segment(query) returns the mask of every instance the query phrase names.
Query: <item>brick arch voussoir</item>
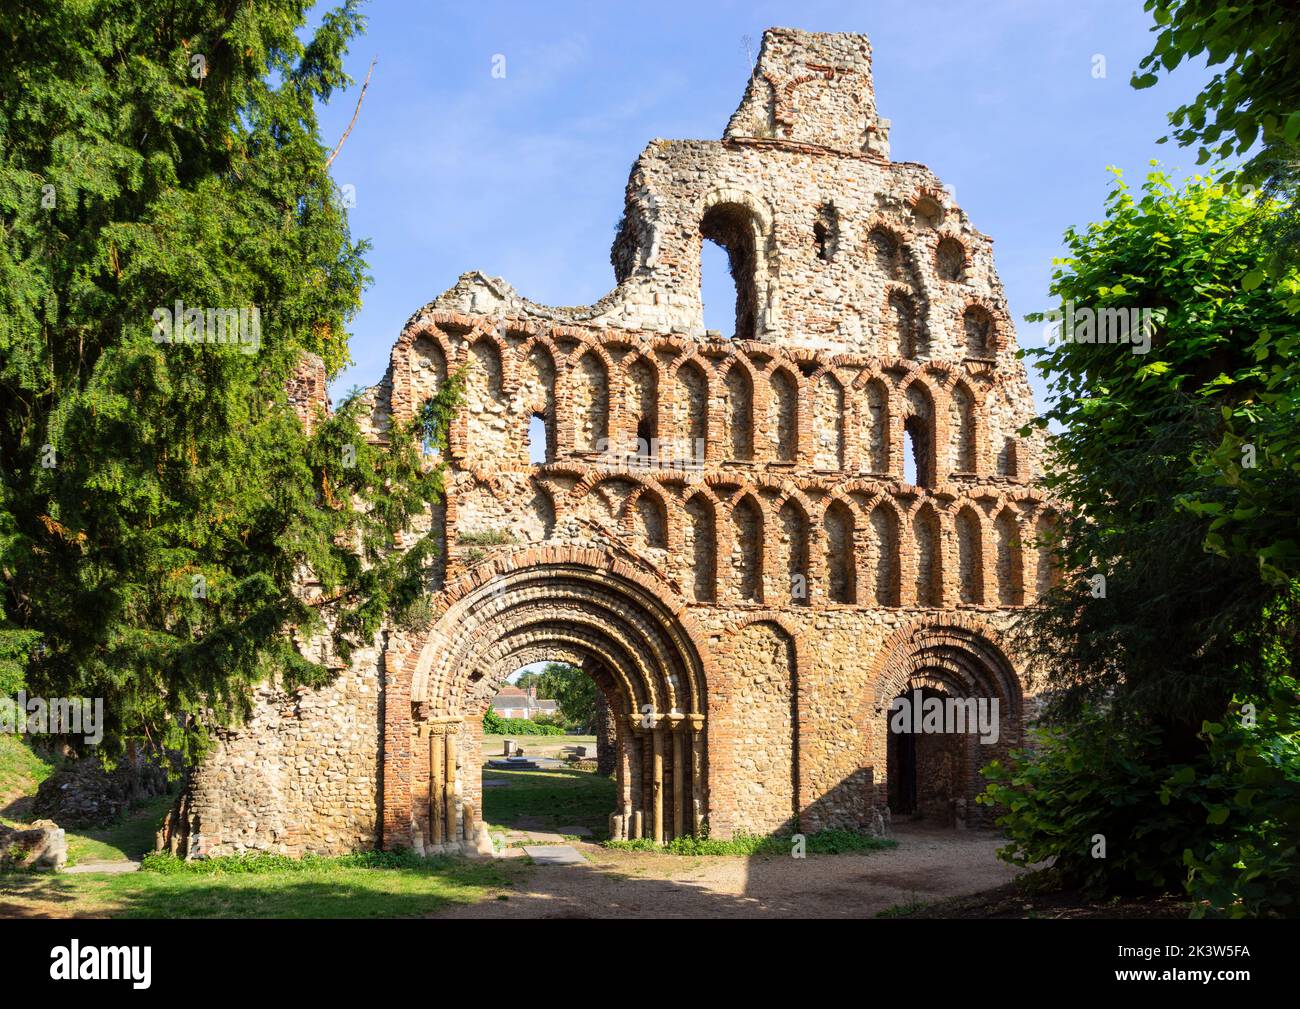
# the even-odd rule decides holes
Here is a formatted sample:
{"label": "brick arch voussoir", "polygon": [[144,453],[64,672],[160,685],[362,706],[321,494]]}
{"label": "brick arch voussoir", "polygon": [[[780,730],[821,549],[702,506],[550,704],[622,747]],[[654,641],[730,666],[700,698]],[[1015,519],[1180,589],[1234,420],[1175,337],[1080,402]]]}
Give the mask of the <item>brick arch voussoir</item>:
{"label": "brick arch voussoir", "polygon": [[[617,704],[628,704],[622,683],[610,670],[610,661],[601,657],[598,647],[583,642],[580,636],[572,635],[573,641],[561,641],[553,637],[541,642],[533,641],[520,643],[501,657],[494,668],[487,673],[471,699],[469,716],[473,717],[477,710],[486,711],[494,695],[514,671],[529,665],[546,662],[561,662],[581,668],[591,677],[608,700]],[[492,690],[486,689],[481,683],[493,684]],[[631,708],[618,712],[626,714]]]}
{"label": "brick arch voussoir", "polygon": [[877,651],[868,668],[868,682],[874,685],[857,709],[856,724],[865,725],[881,711],[905,686],[909,675],[935,661],[927,652],[937,647],[963,652],[981,667],[990,684],[1010,706],[1008,714],[1017,717],[1023,711],[1024,693],[1021,679],[1010,657],[1011,652],[1004,635],[979,614],[965,611],[913,619],[894,632]]}
{"label": "brick arch voussoir", "polygon": [[698,223],[714,207],[732,204],[741,206],[751,213],[753,222],[757,224],[760,237],[766,239],[771,237],[774,217],[771,207],[763,197],[748,190],[735,186],[720,186],[703,193],[694,209],[694,218]]}
{"label": "brick arch voussoir", "polygon": [[[972,241],[956,226],[946,220],[927,237],[924,244],[928,247],[927,252],[930,262],[935,262],[937,258],[938,248],[943,241],[951,241],[957,243],[963,255],[962,271],[969,271],[973,266]],[[960,281],[940,279],[942,283],[954,284]]]}
{"label": "brick arch voussoir", "polygon": [[[583,358],[590,354],[594,354],[604,366],[607,383],[612,383],[619,371],[605,343],[592,334],[584,333],[575,346],[562,358],[564,371],[571,373],[576,370]],[[612,387],[608,392],[612,399],[613,391]]]}
{"label": "brick arch voussoir", "polygon": [[401,641],[386,659],[389,670],[406,679],[408,690],[428,692],[427,677],[435,649],[445,646],[450,629],[441,626],[456,607],[468,607],[497,580],[528,575],[547,568],[564,568],[601,581],[612,580],[623,592],[656,615],[685,660],[687,675],[691,677],[691,696],[703,704],[714,662],[705,644],[709,638],[691,612],[685,599],[661,575],[610,549],[559,544],[542,544],[498,554],[454,579],[432,599],[430,629],[412,641]]}
{"label": "brick arch voussoir", "polygon": [[991,353],[996,354],[1009,348],[1011,328],[1011,322],[1008,312],[1002,303],[983,296],[969,296],[958,304],[954,320],[955,333],[959,334],[964,343],[964,321],[966,313],[972,308],[980,308],[989,314],[993,324]]}
{"label": "brick arch voussoir", "polygon": [[692,349],[674,358],[665,368],[664,377],[667,382],[675,383],[681,371],[685,368],[692,366],[697,369],[705,381],[706,389],[711,387],[714,376],[714,370],[709,360]]}
{"label": "brick arch voussoir", "polygon": [[[447,705],[472,714],[485,693],[489,698],[498,691],[507,676],[519,667],[516,654],[526,650],[539,655],[552,648],[572,649],[586,657],[595,657],[610,670],[620,695],[629,706],[634,708],[645,702],[658,707],[673,703],[668,681],[660,682],[658,665],[652,668],[633,642],[623,634],[611,631],[592,618],[587,621],[574,620],[571,611],[566,611],[568,620],[549,622],[544,619],[519,619],[517,623],[498,629],[486,651],[472,653],[475,666],[486,671],[480,680],[458,679],[452,683],[445,698]],[[651,655],[649,660],[657,663],[660,657]]]}
{"label": "brick arch voussoir", "polygon": [[889,218],[877,212],[871,216],[866,223],[862,233],[865,241],[869,241],[870,235],[877,230],[881,230],[889,234],[900,250],[906,244],[914,240],[914,232],[910,225],[900,220]]}

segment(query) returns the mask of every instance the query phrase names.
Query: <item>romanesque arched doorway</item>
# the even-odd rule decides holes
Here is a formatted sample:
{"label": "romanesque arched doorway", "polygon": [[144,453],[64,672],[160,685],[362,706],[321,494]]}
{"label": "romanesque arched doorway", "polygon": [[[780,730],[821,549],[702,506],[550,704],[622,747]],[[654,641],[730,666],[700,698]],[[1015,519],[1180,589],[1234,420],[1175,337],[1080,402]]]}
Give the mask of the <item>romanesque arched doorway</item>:
{"label": "romanesque arched doorway", "polygon": [[593,677],[613,715],[617,748],[617,805],[610,820],[612,835],[663,841],[701,831],[707,814],[705,715],[706,660],[685,607],[668,585],[643,567],[600,550],[546,546],[501,556],[455,581],[434,599],[434,619],[428,630],[391,656],[388,711],[385,720],[384,846],[407,844],[429,848],[475,841],[476,815],[481,806],[482,715],[510,673],[532,662],[550,660],[577,665]]}
{"label": "romanesque arched doorway", "polygon": [[875,767],[884,767],[883,781],[878,775],[874,803],[895,815],[914,816],[939,825],[968,826],[985,820],[974,800],[986,784],[979,771],[1020,744],[1023,730],[1023,701],[1020,683],[994,631],[980,625],[976,619],[960,616],[933,623],[919,623],[897,633],[881,652],[876,679],[879,686],[867,728]]}

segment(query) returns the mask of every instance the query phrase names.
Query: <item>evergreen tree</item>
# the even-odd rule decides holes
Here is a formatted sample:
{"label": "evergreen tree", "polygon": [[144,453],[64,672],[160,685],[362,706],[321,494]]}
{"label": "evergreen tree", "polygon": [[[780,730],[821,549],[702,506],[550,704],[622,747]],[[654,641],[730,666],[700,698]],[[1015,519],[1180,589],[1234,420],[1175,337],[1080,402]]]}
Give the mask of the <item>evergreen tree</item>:
{"label": "evergreen tree", "polygon": [[[416,605],[432,548],[426,537],[401,554],[390,551],[395,536],[439,491],[440,472],[420,455],[421,441],[440,439],[456,388],[426,406],[415,426],[372,448],[358,430],[355,401],[307,433],[287,403],[285,386],[303,352],[318,354],[331,375],[349,362],[346,325],[361,302],[366,244],[352,238],[318,131],[315,108],[351,82],[341,66],[348,42],[364,25],[354,0],[328,13],[305,41],[307,4],[285,0],[225,4],[106,0],[7,3],[0,12],[0,37],[11,56],[0,64],[0,554],[0,688],[105,698],[112,747],[139,733],[155,743],[202,743],[202,713],[224,720],[246,710],[251,683],[322,683],[330,671],[301,657],[295,643],[326,632],[340,661],[391,612]],[[295,589],[307,569],[321,585],[312,596]],[[218,343],[209,311],[227,313]]]}

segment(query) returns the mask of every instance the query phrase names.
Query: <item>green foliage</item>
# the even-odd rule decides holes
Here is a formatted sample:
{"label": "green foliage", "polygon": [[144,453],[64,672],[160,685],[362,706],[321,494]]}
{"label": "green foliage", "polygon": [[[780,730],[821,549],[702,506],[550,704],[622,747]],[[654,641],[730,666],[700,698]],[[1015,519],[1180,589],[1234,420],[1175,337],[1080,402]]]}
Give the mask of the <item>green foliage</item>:
{"label": "green foliage", "polygon": [[408,849],[391,851],[369,851],[340,856],[324,856],[305,854],[299,858],[272,853],[251,853],[187,861],[165,852],[151,852],[141,859],[141,871],[167,875],[261,874],[323,872],[357,869],[395,870],[400,869],[427,869],[434,861],[418,855]]}
{"label": "green foliage", "polygon": [[[354,399],[308,434],[288,405],[285,386],[303,352],[319,354],[331,376],[348,362],[346,324],[360,305],[366,244],[352,239],[318,132],[315,107],[351,82],[341,67],[348,41],[364,26],[354,0],[327,14],[305,42],[305,5],[281,0],[230,7],[155,2],[110,6],[61,1],[39,15],[10,4],[0,14],[0,33],[23,58],[0,64],[0,466],[0,688],[22,679],[34,693],[105,697],[109,754],[133,737],[199,752],[207,723],[236,720],[247,711],[250,683],[319,684],[331,673],[300,655],[294,642],[327,632],[340,659],[371,637],[384,615],[405,610],[421,593],[434,546],[428,536],[400,556],[390,550],[395,533],[439,495],[442,475],[419,451],[445,426],[458,398],[455,380],[405,429],[393,430],[384,446],[369,445],[358,426],[363,404]],[[260,310],[262,332],[256,344],[155,342],[155,310],[179,301],[192,308]],[[303,568],[312,570],[322,589],[317,601],[294,593]]]}
{"label": "green foliage", "polygon": [[[1223,825],[1221,834],[1204,846],[1187,845],[1183,858],[1189,869],[1186,889],[1201,901],[1193,915],[1199,917],[1209,913],[1233,917],[1300,916],[1300,719],[1296,703],[1298,684],[1293,678],[1281,678],[1264,698],[1237,698],[1230,718],[1205,724],[1205,736],[1209,741],[1210,773],[1199,779],[1183,771],[1172,778],[1161,797],[1165,803],[1193,800],[1204,810],[1206,822]],[[1241,716],[1244,710],[1255,715],[1256,725]]]}
{"label": "green foliage", "polygon": [[517,736],[544,736],[565,735],[564,728],[558,725],[522,718],[501,718],[490,708],[483,716],[483,729],[485,734]]}
{"label": "green foliage", "polygon": [[594,680],[580,668],[563,663],[547,663],[535,681],[539,697],[556,700],[563,724],[576,726],[581,731],[591,730],[596,723],[597,688]]}
{"label": "green foliage", "polygon": [[[647,838],[632,840],[603,842],[606,847],[617,850],[655,852],[685,856],[736,856],[777,855],[790,856],[793,849],[793,838],[782,835],[754,835],[741,833],[728,840],[687,836],[675,838],[663,845]],[[896,847],[897,842],[873,836],[864,832],[844,829],[829,829],[805,836],[805,854],[839,854],[872,852]]]}
{"label": "green foliage", "polygon": [[[1236,699],[1229,717],[1205,724],[1202,737],[1208,745],[1189,763],[1172,759],[1157,727],[1090,709],[1064,729],[1040,731],[1035,750],[1012,753],[1009,767],[995,762],[982,771],[991,783],[977,801],[1003,809],[997,821],[1011,842],[998,854],[1020,867],[1049,861],[1057,879],[1095,895],[1139,891],[1169,892],[1181,886],[1197,902],[1192,916],[1221,915],[1240,917],[1300,915],[1300,725],[1296,718],[1296,681],[1283,678],[1265,699]],[[1094,857],[1095,837],[1105,838],[1105,857]],[[1257,724],[1247,724],[1242,711],[1254,713]]]}
{"label": "green foliage", "polygon": [[[1069,257],[1058,262],[1051,289],[1064,306],[1150,308],[1160,321],[1147,354],[1132,354],[1129,346],[1063,342],[1030,352],[1056,400],[1040,424],[1059,427],[1047,453],[1047,488],[1068,506],[1053,546],[1066,577],[1017,625],[1016,644],[1048,684],[1048,717],[1065,729],[1047,733],[1039,750],[985,770],[992,781],[982,800],[1006,808],[1000,821],[1012,841],[1004,856],[1021,865],[1054,858],[1063,879],[1099,893],[1120,890],[1167,890],[1180,883],[1217,914],[1296,914],[1296,670],[1300,640],[1300,578],[1296,508],[1300,493],[1294,426],[1300,310],[1295,269],[1272,265],[1255,220],[1278,209],[1206,177],[1177,190],[1156,171],[1135,198],[1120,179],[1107,201],[1106,220],[1066,234]],[[1262,712],[1257,727],[1242,726],[1234,710],[1251,699]],[[1091,838],[1106,837],[1107,858],[1091,858]],[[1257,467],[1247,465],[1246,443],[1255,447]]]}
{"label": "green foliage", "polygon": [[1263,578],[1276,585],[1300,578],[1300,429],[1295,422],[1300,413],[1300,271],[1292,269],[1264,287],[1261,273],[1246,274],[1242,288],[1259,289],[1277,305],[1276,320],[1248,332],[1254,338],[1248,349],[1248,358],[1233,371],[1224,370],[1206,392],[1206,399],[1220,410],[1222,434],[1217,443],[1194,453],[1198,476],[1210,486],[1181,496],[1180,503],[1194,513],[1211,519],[1205,539],[1207,548],[1224,557],[1244,557],[1255,561]]}
{"label": "green foliage", "polygon": [[[57,766],[57,757],[51,754],[41,753],[31,748],[28,737],[0,732],[0,796],[29,795],[34,794],[39,784],[52,774]],[[0,705],[4,705],[8,699],[0,696]]]}
{"label": "green foliage", "polygon": [[[417,864],[401,858],[402,867],[393,868],[388,852],[368,866],[369,856],[350,856],[341,861],[313,857],[283,870],[249,872],[194,869],[171,872],[145,871],[113,875],[33,876],[3,888],[5,901],[18,915],[39,916],[57,912],[79,916],[143,917],[173,920],[184,918],[226,918],[244,920],[255,918],[413,918],[422,920],[455,906],[480,903],[509,888],[524,869],[520,860],[426,859]],[[345,867],[352,860],[358,867]]]}
{"label": "green foliage", "polygon": [[1156,41],[1130,82],[1136,89],[1154,86],[1160,73],[1172,72],[1183,60],[1204,56],[1210,66],[1218,68],[1199,94],[1169,114],[1170,136],[1181,146],[1198,148],[1197,165],[1228,159],[1244,160],[1239,172],[1243,180],[1283,202],[1280,210],[1261,223],[1262,244],[1270,249],[1271,268],[1282,269],[1300,260],[1300,206],[1295,199],[1300,183],[1300,25],[1293,0],[1254,0],[1226,5],[1216,0],[1146,0],[1145,9],[1153,13]]}
{"label": "green foliage", "polygon": [[[1013,752],[1007,765],[995,761],[982,771],[991,783],[977,801],[1005,809],[996,821],[1011,842],[998,853],[1010,863],[1025,867],[1050,860],[1063,881],[1093,894],[1150,890],[1164,893],[1181,887],[1185,876],[1183,853],[1188,848],[1202,848],[1217,830],[1209,825],[1191,795],[1165,797],[1165,782],[1182,766],[1169,756],[1161,730],[1135,719],[1124,719],[1089,709],[1065,728],[1037,731],[1034,749]],[[1097,834],[1105,839],[1105,857],[1093,857]],[[1194,778],[1202,778],[1209,768],[1203,762],[1199,771],[1187,764]]]}
{"label": "green foliage", "polygon": [[[1056,689],[1051,713],[1066,713],[1113,693],[1132,711],[1144,710],[1183,729],[1170,745],[1190,746],[1202,720],[1219,716],[1234,693],[1261,689],[1272,673],[1261,659],[1277,630],[1263,615],[1279,589],[1262,581],[1255,562],[1205,551],[1211,518],[1170,502],[1223,501],[1223,494],[1198,456],[1224,437],[1223,408],[1239,409],[1260,386],[1257,340],[1273,333],[1272,354],[1290,353],[1297,333],[1297,316],[1289,303],[1264,285],[1247,289],[1242,279],[1260,268],[1263,253],[1240,226],[1254,211],[1256,204],[1211,179],[1196,179],[1177,191],[1161,172],[1152,172],[1136,197],[1118,176],[1102,222],[1066,232],[1069,257],[1058,262],[1050,291],[1063,303],[1094,308],[1149,308],[1159,320],[1148,354],[1133,354],[1129,345],[1059,341],[1025,353],[1043,374],[1055,402],[1038,424],[1056,423],[1061,432],[1049,440],[1045,481],[1048,491],[1070,506],[1060,525],[1059,565],[1069,576],[1021,625],[1018,640]],[[1093,577],[1105,576],[1105,593],[1098,595]]]}

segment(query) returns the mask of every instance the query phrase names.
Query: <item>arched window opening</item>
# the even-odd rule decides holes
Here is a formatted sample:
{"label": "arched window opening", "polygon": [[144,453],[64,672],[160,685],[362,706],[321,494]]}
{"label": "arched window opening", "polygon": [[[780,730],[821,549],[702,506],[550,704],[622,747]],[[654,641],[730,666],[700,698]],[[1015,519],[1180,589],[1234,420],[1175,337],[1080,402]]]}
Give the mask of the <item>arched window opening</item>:
{"label": "arched window opening", "polygon": [[934,487],[933,442],[932,425],[928,419],[913,415],[905,421],[904,470],[904,480],[914,486],[927,487]]}
{"label": "arched window opening", "polygon": [[733,514],[733,536],[732,565],[735,572],[738,597],[745,602],[761,602],[763,598],[762,583],[763,570],[764,536],[762,515],[756,503],[750,498],[746,498],[735,506]]}
{"label": "arched window opening", "polygon": [[678,369],[677,376],[676,402],[679,419],[679,429],[686,440],[686,445],[674,446],[673,455],[675,462],[701,466],[705,460],[708,431],[708,382],[702,370],[692,362]]}
{"label": "arched window opening", "polygon": [[998,457],[998,475],[1014,479],[1018,478],[1019,474],[1018,461],[1017,457],[1018,453],[1016,440],[1009,436],[1004,438]]}
{"label": "arched window opening", "polygon": [[913,521],[913,535],[915,547],[915,597],[917,606],[937,607],[942,605],[942,591],[943,579],[940,530],[937,516],[932,508],[927,505],[917,512]]}
{"label": "arched window opening", "polygon": [[866,427],[861,442],[864,468],[869,472],[883,474],[890,472],[890,444],[888,395],[882,382],[873,379],[865,387],[865,402],[862,412],[862,419]]}
{"label": "arched window opening", "polygon": [[[932,487],[936,484],[936,467],[933,402],[928,392],[920,384],[914,384],[907,389],[906,397],[910,415],[904,420],[904,478],[915,486]],[[910,451],[911,462],[909,471],[908,455]]]}
{"label": "arched window opening", "polygon": [[875,603],[880,606],[899,606],[900,568],[899,529],[898,519],[892,511],[882,505],[874,509],[870,517]]}
{"label": "arched window opening", "polygon": [[753,386],[747,371],[737,363],[728,372],[726,380],[726,421],[728,428],[728,443],[732,460],[747,461],[753,459]]}
{"label": "arched window opening", "polygon": [[823,204],[819,209],[813,228],[814,247],[817,259],[822,262],[830,262],[836,254],[839,236],[838,212],[832,204]]}
{"label": "arched window opening", "polygon": [[1023,561],[1019,530],[1016,518],[1009,509],[1004,509],[999,515],[995,524],[995,536],[997,548],[998,591],[1000,606],[1018,606],[1023,604]]}
{"label": "arched window opening", "polygon": [[813,434],[815,445],[814,467],[819,470],[838,470],[844,467],[845,425],[845,398],[843,388],[833,375],[827,373],[818,378],[814,391],[814,413]]}
{"label": "arched window opening", "polygon": [[917,355],[917,321],[915,308],[911,298],[901,291],[892,291],[889,296],[885,311],[883,344],[881,348],[882,355],[912,358]]}
{"label": "arched window opening", "polygon": [[1050,511],[1043,514],[1038,523],[1036,541],[1037,562],[1036,567],[1036,595],[1041,598],[1059,585],[1061,580],[1058,553],[1060,537],[1060,530],[1057,516]]}
{"label": "arched window opening", "polygon": [[[759,304],[756,273],[757,257],[756,230],[751,212],[741,205],[725,203],[708,208],[700,224],[700,234],[704,240],[703,247],[713,243],[725,252],[727,267],[731,279],[735,305],[732,332],[735,339],[753,339],[757,331]],[[725,335],[728,328],[720,322],[717,326],[708,326],[708,319],[713,317],[708,307],[709,301],[723,300],[712,293],[727,286],[710,280],[708,293],[702,288],[702,297],[706,306],[706,328],[715,328]],[[717,255],[706,261],[702,247],[702,269],[707,264],[712,274],[716,275]]]}
{"label": "arched window opening", "polygon": [[636,537],[643,542],[646,547],[657,549],[667,549],[667,520],[666,511],[662,503],[653,495],[646,493],[637,498],[635,509],[635,527]]}
{"label": "arched window opening", "polygon": [[868,249],[870,258],[876,269],[884,278],[891,280],[901,279],[902,267],[898,241],[892,233],[881,227],[874,227],[868,237]]}
{"label": "arched window opening", "polygon": [[794,501],[788,501],[779,511],[780,534],[781,540],[779,546],[785,562],[786,585],[784,595],[793,605],[805,605],[809,604],[808,579],[808,521],[801,508]]}
{"label": "arched window opening", "polygon": [[592,351],[583,356],[577,366],[573,391],[573,403],[575,434],[575,450],[582,452],[608,452],[608,421],[609,409],[608,376],[604,362]]}
{"label": "arched window opening", "polygon": [[631,415],[635,420],[636,456],[641,465],[651,465],[657,455],[658,435],[658,379],[654,367],[644,358],[638,358],[628,370],[630,382],[629,390]]}
{"label": "arched window opening", "polygon": [[959,384],[954,387],[951,399],[950,434],[950,460],[953,473],[964,474],[973,474],[976,469],[975,412],[974,398],[965,386]]}
{"label": "arched window opening", "polygon": [[691,581],[694,599],[700,602],[714,601],[716,588],[715,559],[716,542],[713,510],[705,499],[697,495],[688,501],[685,508],[687,519],[685,531],[686,541],[686,554],[691,560]]}
{"label": "arched window opening", "polygon": [[535,413],[530,416],[528,431],[528,441],[529,459],[531,464],[543,464],[555,461],[555,441],[553,435],[553,425],[549,423],[547,417],[541,413]]}

